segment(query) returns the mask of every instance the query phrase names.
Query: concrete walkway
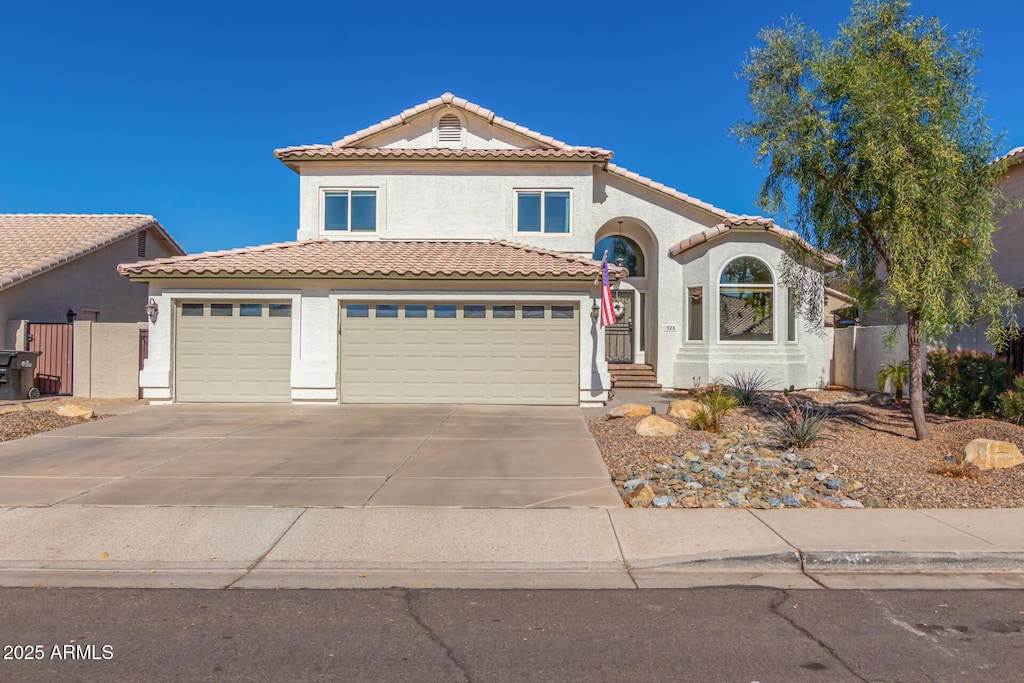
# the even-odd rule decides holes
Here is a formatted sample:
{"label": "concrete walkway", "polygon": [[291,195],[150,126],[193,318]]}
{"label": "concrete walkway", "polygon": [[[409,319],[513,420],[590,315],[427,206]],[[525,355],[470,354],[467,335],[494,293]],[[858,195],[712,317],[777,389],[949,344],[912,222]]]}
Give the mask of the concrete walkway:
{"label": "concrete walkway", "polygon": [[629,588],[746,585],[805,588],[1024,588],[1024,510],[796,510],[462,509],[413,508],[179,507],[63,505],[47,507],[0,508],[0,586],[261,588],[426,587],[477,588]]}

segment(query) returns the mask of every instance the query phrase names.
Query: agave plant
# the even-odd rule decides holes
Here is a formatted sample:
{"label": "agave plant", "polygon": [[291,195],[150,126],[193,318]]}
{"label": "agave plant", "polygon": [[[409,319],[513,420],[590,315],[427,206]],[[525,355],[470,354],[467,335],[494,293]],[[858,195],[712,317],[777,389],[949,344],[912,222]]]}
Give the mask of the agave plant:
{"label": "agave plant", "polygon": [[771,381],[768,375],[762,371],[744,371],[729,373],[726,391],[737,399],[740,404],[749,406],[754,404],[764,397]]}

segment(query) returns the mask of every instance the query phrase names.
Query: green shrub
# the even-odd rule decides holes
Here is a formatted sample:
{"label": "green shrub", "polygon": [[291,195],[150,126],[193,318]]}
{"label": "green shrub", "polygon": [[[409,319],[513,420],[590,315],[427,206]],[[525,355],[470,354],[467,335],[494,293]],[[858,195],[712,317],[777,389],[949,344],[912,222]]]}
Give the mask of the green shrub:
{"label": "green shrub", "polygon": [[999,398],[1002,416],[1009,421],[1019,425],[1024,424],[1024,375],[1020,375],[1014,379],[1014,387],[1001,394]]}
{"label": "green shrub", "polygon": [[815,406],[810,403],[794,404],[785,396],[786,411],[777,411],[774,423],[770,429],[771,435],[783,445],[787,447],[805,448],[811,446],[820,439],[831,438],[826,434],[829,422],[832,416],[831,410],[824,406]]}
{"label": "green shrub", "polygon": [[930,397],[929,406],[932,412],[959,417],[997,416],[1001,414],[1000,395],[1012,386],[1013,374],[1007,360],[986,353],[934,351],[928,354],[929,369],[924,378],[924,387]]}
{"label": "green shrub", "polygon": [[726,392],[736,398],[740,405],[753,405],[763,398],[771,381],[767,374],[761,371],[754,371],[741,371],[729,374]]}
{"label": "green shrub", "polygon": [[717,386],[700,399],[700,405],[690,423],[691,428],[717,433],[721,433],[721,422],[725,415],[739,406],[739,401],[732,395],[723,391],[722,387]]}

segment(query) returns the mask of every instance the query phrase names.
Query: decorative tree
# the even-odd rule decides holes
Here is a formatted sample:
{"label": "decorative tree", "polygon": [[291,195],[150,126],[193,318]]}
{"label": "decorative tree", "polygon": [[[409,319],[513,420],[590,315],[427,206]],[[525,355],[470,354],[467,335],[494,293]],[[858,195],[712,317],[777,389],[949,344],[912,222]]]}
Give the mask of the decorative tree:
{"label": "decorative tree", "polygon": [[862,312],[880,303],[888,312],[905,311],[910,361],[909,395],[916,438],[928,438],[922,394],[921,339],[942,339],[951,328],[982,319],[989,322],[989,336],[998,346],[1016,331],[1016,291],[1000,282],[991,267],[992,239],[1001,197],[994,188],[1005,162],[992,162],[997,150],[974,79],[979,51],[973,33],[950,35],[937,19],[910,15],[907,0],[855,0],[851,14],[830,42],[794,19],[759,32],[760,45],[750,50],[740,75],[747,80],[754,118],[738,123],[733,130],[740,142],[754,149],[756,162],[769,168],[758,201],[769,212],[786,211],[787,194],[795,198],[794,226],[811,244],[843,257]]}

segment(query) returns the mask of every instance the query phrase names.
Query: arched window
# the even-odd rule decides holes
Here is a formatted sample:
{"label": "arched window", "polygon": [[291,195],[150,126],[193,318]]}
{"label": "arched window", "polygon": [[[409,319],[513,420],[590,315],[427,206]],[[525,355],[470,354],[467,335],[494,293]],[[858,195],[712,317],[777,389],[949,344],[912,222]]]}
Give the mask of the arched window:
{"label": "arched window", "polygon": [[730,261],[722,271],[719,286],[720,312],[720,341],[743,341],[774,342],[774,281],[770,270],[764,262],[753,257],[743,256]]}
{"label": "arched window", "polygon": [[627,237],[617,235],[604,238],[597,242],[593,258],[600,261],[607,249],[609,264],[620,265],[628,269],[630,277],[641,277],[645,275],[645,266],[643,253],[636,242]]}
{"label": "arched window", "polygon": [[453,148],[458,148],[462,146],[462,124],[458,116],[449,113],[442,116],[438,121],[437,137],[438,143],[438,147]]}

